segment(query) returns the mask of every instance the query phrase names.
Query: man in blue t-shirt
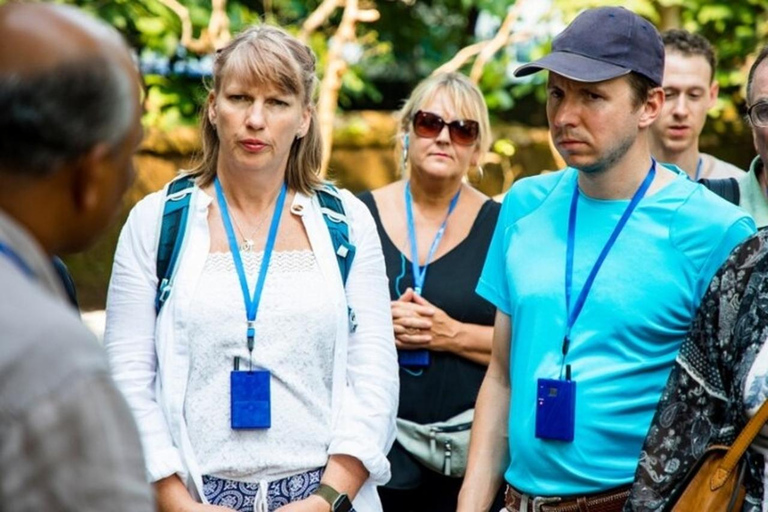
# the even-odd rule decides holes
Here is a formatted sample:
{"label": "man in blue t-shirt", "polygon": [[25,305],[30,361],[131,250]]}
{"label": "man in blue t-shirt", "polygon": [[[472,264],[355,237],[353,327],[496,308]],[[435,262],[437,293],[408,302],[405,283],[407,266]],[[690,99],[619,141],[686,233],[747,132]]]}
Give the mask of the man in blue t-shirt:
{"label": "man in blue t-shirt", "polygon": [[663,107],[664,46],[654,26],[624,8],[608,7],[584,11],[553,41],[552,54],[516,70],[518,76],[548,69],[547,115],[553,142],[569,167],[558,172],[522,180],[507,193],[477,291],[498,307],[492,359],[477,402],[468,470],[459,500],[458,512],[487,511],[502,476],[508,484],[507,507],[510,511],[596,510],[607,512],[622,510],[644,437],[674,359],[709,281],[734,247],[756,230],[751,217],[688,179],[680,169],[655,163],[650,155],[649,128]]}

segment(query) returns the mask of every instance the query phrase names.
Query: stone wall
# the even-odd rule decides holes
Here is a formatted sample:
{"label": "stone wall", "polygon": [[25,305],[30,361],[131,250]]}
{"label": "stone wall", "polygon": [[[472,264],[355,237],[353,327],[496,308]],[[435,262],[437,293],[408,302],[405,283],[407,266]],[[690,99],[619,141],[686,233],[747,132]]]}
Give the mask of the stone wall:
{"label": "stone wall", "polygon": [[[115,224],[96,246],[85,253],[65,258],[77,283],[83,310],[102,309],[105,304],[107,286],[112,264],[112,259],[119,232],[132,206],[144,196],[159,189],[177,174],[179,169],[186,168],[200,147],[196,128],[182,128],[170,133],[149,130],[135,159],[138,176],[132,188],[126,196],[122,212]],[[397,179],[398,175],[394,152],[395,121],[392,113],[370,112],[350,113],[337,118],[334,130],[334,147],[331,159],[329,176],[339,185],[356,193],[380,187]],[[489,154],[482,177],[473,172],[470,177],[472,184],[490,196],[496,196],[511,185],[515,179],[557,168],[550,149],[546,129],[507,124],[495,123],[493,128],[497,141],[496,149],[500,152]],[[708,143],[704,150],[721,156],[741,166],[746,166],[754,153],[748,133],[742,131],[725,138],[709,135],[703,140]]]}

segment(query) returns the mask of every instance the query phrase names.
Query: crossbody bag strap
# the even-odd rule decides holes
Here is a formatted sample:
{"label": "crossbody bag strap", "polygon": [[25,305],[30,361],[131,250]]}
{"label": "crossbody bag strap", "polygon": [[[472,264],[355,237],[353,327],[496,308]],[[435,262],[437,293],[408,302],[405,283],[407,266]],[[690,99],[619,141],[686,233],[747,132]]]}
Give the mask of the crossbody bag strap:
{"label": "crossbody bag strap", "polygon": [[748,447],[752,442],[768,419],[768,401],[765,401],[755,415],[746,425],[728,450],[712,479],[712,483],[713,487],[719,487],[723,485],[736,466]]}

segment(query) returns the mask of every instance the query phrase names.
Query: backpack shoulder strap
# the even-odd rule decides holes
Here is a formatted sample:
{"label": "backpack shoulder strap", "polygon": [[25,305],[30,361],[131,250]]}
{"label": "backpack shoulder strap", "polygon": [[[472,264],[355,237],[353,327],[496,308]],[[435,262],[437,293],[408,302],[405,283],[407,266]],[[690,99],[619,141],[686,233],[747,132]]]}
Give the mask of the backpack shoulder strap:
{"label": "backpack shoulder strap", "polygon": [[740,199],[740,191],[738,181],[732,177],[719,179],[700,179],[699,183],[703,185],[722,198],[736,205],[739,205]]}
{"label": "backpack shoulder strap", "polygon": [[345,286],[356,250],[355,246],[350,242],[349,225],[344,206],[339,190],[333,185],[326,182],[321,188],[316,191],[321,208],[322,215],[330,233],[343,283]]}
{"label": "backpack shoulder strap", "polygon": [[185,175],[173,180],[168,186],[166,192],[157,251],[156,266],[156,274],[158,282],[155,304],[156,313],[159,313],[170,293],[173,277],[186,229],[190,201],[194,185],[194,178]]}
{"label": "backpack shoulder strap", "polygon": [[[343,284],[345,287],[356,250],[355,246],[351,243],[349,233],[349,224],[341,195],[337,187],[327,182],[316,192],[320,204],[322,215],[332,240]],[[354,310],[348,306],[347,308],[349,329],[350,333],[354,333],[357,328],[357,320]]]}

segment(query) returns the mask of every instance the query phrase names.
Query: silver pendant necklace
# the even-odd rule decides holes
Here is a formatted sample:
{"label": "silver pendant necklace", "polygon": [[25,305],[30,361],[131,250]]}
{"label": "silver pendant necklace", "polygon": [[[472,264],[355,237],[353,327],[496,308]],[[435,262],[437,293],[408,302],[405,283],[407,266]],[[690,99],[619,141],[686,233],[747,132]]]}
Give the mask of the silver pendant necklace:
{"label": "silver pendant necklace", "polygon": [[[239,247],[241,252],[252,252],[255,246],[254,237],[264,224],[269,214],[270,209],[273,203],[276,201],[279,194],[276,194],[264,210],[262,214],[261,218],[255,228],[251,232],[250,236],[245,236],[245,234],[238,223],[234,208],[230,208],[231,217],[238,232],[242,240],[242,241]],[[278,212],[277,214],[282,214],[282,212]]]}
{"label": "silver pendant necklace", "polygon": [[249,237],[245,236],[245,234],[242,229],[241,229],[234,213],[234,210],[232,213],[232,218],[237,229],[241,237],[242,241],[240,246],[240,250],[244,252],[252,252],[255,246],[254,239],[255,236],[262,226],[267,217],[268,207],[264,213],[265,213],[257,225],[252,231]]}

